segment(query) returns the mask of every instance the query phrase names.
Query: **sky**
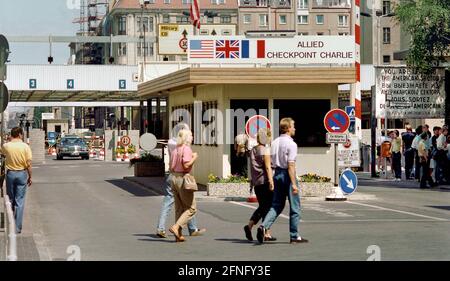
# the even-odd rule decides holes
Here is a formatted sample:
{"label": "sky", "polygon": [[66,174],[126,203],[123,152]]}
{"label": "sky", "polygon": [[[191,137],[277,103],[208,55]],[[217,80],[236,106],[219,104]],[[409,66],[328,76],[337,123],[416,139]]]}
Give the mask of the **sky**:
{"label": "sky", "polygon": [[[72,23],[73,18],[79,17],[80,11],[76,5],[79,0],[0,0],[0,34],[7,36],[22,36],[26,35],[33,36],[44,36],[53,35],[74,36],[80,25]],[[48,64],[47,57],[49,56],[50,48],[48,43],[10,43],[10,51],[12,52],[9,57],[10,63],[15,64]],[[70,51],[67,43],[60,43],[52,45],[52,55],[54,59],[54,64],[66,64],[69,59]]]}

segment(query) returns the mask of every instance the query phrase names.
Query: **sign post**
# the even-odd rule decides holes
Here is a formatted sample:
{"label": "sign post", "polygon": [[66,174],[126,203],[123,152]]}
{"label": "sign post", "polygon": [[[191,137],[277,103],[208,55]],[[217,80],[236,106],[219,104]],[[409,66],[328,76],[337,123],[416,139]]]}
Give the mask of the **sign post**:
{"label": "sign post", "polygon": [[338,177],[339,178],[338,156],[337,149],[337,143],[342,142],[343,140],[344,144],[347,140],[347,137],[336,136],[336,134],[341,134],[345,133],[348,129],[350,124],[350,119],[346,112],[340,109],[332,109],[325,115],[324,122],[324,126],[328,133],[334,136],[335,142],[328,141],[331,140],[327,133],[327,141],[333,144],[334,148],[335,168],[335,177],[334,183],[335,189],[334,194],[326,197],[326,201],[343,201],[347,200],[339,187]]}

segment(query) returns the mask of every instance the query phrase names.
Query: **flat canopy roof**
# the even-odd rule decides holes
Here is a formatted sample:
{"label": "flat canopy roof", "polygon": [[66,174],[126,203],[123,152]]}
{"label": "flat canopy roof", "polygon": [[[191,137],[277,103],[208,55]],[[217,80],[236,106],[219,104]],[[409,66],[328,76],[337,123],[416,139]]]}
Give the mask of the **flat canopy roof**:
{"label": "flat canopy roof", "polygon": [[326,67],[282,68],[276,68],[273,67],[269,68],[188,68],[142,83],[138,85],[138,98],[142,100],[153,97],[161,97],[168,96],[171,91],[192,87],[197,85],[218,84],[348,84],[356,82],[356,71],[354,67]]}

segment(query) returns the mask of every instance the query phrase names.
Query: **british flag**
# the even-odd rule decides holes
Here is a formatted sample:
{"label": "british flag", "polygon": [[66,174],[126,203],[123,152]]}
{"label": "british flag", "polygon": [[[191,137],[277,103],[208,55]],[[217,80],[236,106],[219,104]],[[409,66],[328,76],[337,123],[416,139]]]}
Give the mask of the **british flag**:
{"label": "british flag", "polygon": [[239,59],[240,57],[240,40],[216,40],[216,45],[215,43],[216,51],[216,58],[221,58],[225,59],[230,58]]}

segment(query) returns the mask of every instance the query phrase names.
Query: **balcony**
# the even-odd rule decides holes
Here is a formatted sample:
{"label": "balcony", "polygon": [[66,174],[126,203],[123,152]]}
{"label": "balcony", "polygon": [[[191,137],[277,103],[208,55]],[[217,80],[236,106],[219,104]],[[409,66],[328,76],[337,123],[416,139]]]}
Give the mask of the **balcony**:
{"label": "balcony", "polygon": [[319,8],[324,9],[322,8],[329,9],[327,8],[340,9],[350,9],[351,7],[351,1],[349,0],[313,0],[312,3],[312,8]]}

